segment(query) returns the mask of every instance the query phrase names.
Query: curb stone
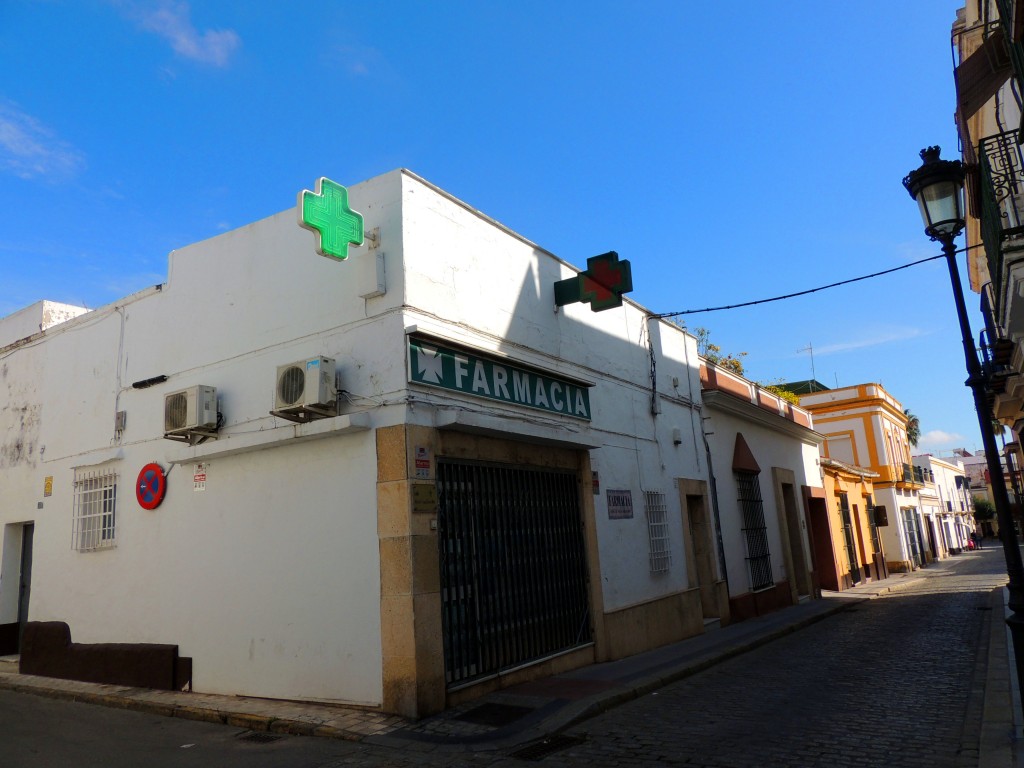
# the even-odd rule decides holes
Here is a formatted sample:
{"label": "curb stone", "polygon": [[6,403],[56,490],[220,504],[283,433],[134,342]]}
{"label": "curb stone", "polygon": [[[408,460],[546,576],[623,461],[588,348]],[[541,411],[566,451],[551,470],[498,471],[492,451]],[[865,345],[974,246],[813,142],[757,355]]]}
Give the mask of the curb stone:
{"label": "curb stone", "polygon": [[227,713],[226,720],[226,724],[231,726],[243,728],[253,731],[267,732],[274,718],[269,716],[240,713]]}
{"label": "curb stone", "polygon": [[226,715],[220,711],[206,708],[184,706],[180,706],[175,708],[173,716],[182,719],[219,724],[226,724]]}

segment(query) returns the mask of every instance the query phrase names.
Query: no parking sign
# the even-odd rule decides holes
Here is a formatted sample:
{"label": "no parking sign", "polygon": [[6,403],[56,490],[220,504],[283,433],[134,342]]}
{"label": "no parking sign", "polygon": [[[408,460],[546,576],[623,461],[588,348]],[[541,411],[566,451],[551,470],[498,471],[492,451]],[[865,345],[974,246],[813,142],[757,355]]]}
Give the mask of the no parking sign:
{"label": "no parking sign", "polygon": [[161,504],[166,492],[166,475],[160,466],[154,462],[143,467],[138,476],[136,484],[136,494],[139,505],[144,509],[153,510]]}

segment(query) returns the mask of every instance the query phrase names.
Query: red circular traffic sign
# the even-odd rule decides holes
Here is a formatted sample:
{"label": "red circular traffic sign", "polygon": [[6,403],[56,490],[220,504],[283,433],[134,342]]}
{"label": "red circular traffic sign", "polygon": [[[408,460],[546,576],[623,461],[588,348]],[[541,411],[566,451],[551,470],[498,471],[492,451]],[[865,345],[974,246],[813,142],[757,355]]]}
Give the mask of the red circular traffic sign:
{"label": "red circular traffic sign", "polygon": [[136,494],[139,505],[144,509],[153,510],[161,504],[166,492],[166,475],[160,466],[154,462],[143,467],[138,476],[136,484]]}

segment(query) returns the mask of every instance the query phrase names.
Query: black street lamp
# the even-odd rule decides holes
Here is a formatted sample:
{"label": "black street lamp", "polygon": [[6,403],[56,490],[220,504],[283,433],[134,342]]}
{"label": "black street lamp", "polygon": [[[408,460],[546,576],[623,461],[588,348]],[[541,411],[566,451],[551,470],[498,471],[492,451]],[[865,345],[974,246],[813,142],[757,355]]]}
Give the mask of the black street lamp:
{"label": "black street lamp", "polygon": [[997,449],[992,417],[986,399],[986,379],[981,366],[970,328],[956,258],[955,239],[965,227],[962,198],[964,174],[961,162],[940,160],[940,147],[934,146],[921,150],[922,165],[904,178],[903,184],[919,205],[926,233],[932,240],[940,242],[948,265],[961,332],[968,376],[965,383],[972,391],[989,472],[1008,576],[1009,606],[1011,614],[1006,620],[1011,632],[1020,690],[1024,691],[1024,566],[1016,537],[1000,455]]}

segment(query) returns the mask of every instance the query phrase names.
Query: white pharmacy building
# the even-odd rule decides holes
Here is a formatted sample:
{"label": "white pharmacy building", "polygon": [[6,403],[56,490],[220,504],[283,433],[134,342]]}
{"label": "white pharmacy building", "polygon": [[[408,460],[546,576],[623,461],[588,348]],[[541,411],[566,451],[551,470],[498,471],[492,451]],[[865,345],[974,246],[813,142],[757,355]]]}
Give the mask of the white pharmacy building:
{"label": "white pharmacy building", "polygon": [[[756,614],[755,590],[773,590],[762,606],[791,603],[812,583],[801,499],[819,480],[808,418],[774,402],[767,411],[756,388],[720,388],[715,409],[728,417],[729,443],[716,448],[704,439],[701,368],[694,338],[629,300],[629,263],[606,253],[579,270],[409,172],[400,169],[346,189],[322,179],[293,209],[170,253],[167,281],[92,311],[42,301],[0,322],[0,652],[20,652],[22,672],[219,693],[351,703],[417,718],[502,686],[654,648],[730,620],[730,605]],[[708,455],[713,448],[729,485],[740,474],[750,491],[712,503]],[[765,530],[754,579],[742,532],[756,516]]]}

